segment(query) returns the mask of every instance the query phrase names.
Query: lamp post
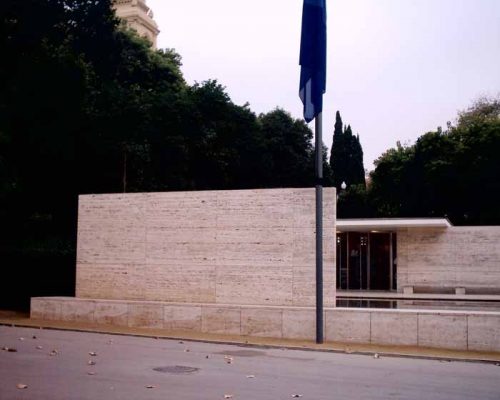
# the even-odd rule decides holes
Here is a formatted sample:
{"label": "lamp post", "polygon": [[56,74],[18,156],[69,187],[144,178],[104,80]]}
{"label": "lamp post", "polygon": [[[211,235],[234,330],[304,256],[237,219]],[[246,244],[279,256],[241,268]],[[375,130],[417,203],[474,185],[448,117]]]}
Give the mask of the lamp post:
{"label": "lamp post", "polygon": [[337,200],[338,200],[342,192],[346,190],[347,186],[347,185],[344,180],[340,186],[340,190],[337,194]]}

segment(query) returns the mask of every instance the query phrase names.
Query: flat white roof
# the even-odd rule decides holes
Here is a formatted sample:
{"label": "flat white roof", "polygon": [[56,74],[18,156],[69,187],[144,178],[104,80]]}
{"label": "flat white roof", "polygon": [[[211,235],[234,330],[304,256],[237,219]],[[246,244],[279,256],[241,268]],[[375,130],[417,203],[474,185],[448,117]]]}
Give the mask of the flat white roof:
{"label": "flat white roof", "polygon": [[384,231],[401,229],[406,228],[437,228],[446,229],[452,226],[448,219],[444,218],[412,218],[408,219],[337,219],[337,230],[342,231]]}

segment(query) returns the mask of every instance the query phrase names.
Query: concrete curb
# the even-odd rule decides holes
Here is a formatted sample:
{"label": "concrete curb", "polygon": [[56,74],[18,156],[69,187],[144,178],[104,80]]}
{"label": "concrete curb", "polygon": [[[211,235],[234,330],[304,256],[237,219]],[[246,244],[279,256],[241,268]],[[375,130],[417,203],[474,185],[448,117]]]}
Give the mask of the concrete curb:
{"label": "concrete curb", "polygon": [[443,362],[459,362],[492,364],[500,367],[500,353],[489,353],[469,352],[424,348],[401,348],[370,345],[359,345],[347,343],[327,343],[320,345],[311,342],[295,341],[281,341],[274,339],[247,337],[234,337],[206,335],[190,335],[186,333],[177,333],[146,329],[127,329],[115,327],[106,329],[102,327],[76,325],[72,326],[68,323],[62,323],[55,321],[48,321],[8,318],[2,318],[0,322],[0,326],[23,328],[35,328],[59,331],[66,331],[146,338],[227,345],[234,345],[242,347],[266,349],[281,349],[331,353],[349,355],[370,356],[432,360]]}

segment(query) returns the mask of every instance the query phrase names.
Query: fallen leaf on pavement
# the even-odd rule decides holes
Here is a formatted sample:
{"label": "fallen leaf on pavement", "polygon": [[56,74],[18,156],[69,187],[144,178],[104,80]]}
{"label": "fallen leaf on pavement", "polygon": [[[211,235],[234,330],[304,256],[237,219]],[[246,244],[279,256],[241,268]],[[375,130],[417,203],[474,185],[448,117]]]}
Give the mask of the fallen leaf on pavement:
{"label": "fallen leaf on pavement", "polygon": [[380,357],[378,353],[377,352],[374,356],[375,359],[378,359]]}
{"label": "fallen leaf on pavement", "polygon": [[294,394],[290,397],[295,398],[300,398],[304,396],[301,394]]}
{"label": "fallen leaf on pavement", "polygon": [[229,356],[224,356],[224,360],[225,358],[226,363],[231,364],[232,364],[233,360],[233,358]]}
{"label": "fallen leaf on pavement", "polygon": [[20,389],[27,389],[28,387],[28,385],[24,384],[17,384],[17,388]]}
{"label": "fallen leaf on pavement", "polygon": [[154,389],[156,387],[153,385],[147,385],[146,388],[150,389]]}
{"label": "fallen leaf on pavement", "polygon": [[246,378],[251,378],[249,379],[255,378],[255,375],[247,375]]}
{"label": "fallen leaf on pavement", "polygon": [[2,348],[3,351],[12,352],[17,352],[17,349],[13,348],[5,347]]}
{"label": "fallen leaf on pavement", "polygon": [[24,337],[21,337],[17,340],[24,341],[25,340]]}
{"label": "fallen leaf on pavement", "polygon": [[91,371],[86,374],[90,375],[95,375],[96,373],[92,371]]}
{"label": "fallen leaf on pavement", "polygon": [[224,397],[224,399],[229,399],[233,398],[233,395],[229,394],[225,394]]}
{"label": "fallen leaf on pavement", "polygon": [[88,365],[96,365],[96,362],[92,360],[89,360],[88,363]]}
{"label": "fallen leaf on pavement", "polygon": [[34,335],[33,334],[32,339],[37,339],[37,337],[38,336]]}
{"label": "fallen leaf on pavement", "polygon": [[89,355],[92,356],[97,356],[97,353],[95,352],[89,352]]}
{"label": "fallen leaf on pavement", "polygon": [[58,350],[53,350],[48,354],[51,356],[55,356],[59,354]]}
{"label": "fallen leaf on pavement", "polygon": [[36,347],[37,350],[42,350],[43,348],[43,346],[39,346],[41,345],[37,346]]}

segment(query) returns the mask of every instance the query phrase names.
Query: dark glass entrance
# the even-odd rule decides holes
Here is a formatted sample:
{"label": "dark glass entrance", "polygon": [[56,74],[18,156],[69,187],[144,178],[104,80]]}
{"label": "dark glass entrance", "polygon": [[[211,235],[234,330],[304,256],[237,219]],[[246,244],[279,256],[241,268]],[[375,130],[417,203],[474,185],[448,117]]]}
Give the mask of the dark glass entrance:
{"label": "dark glass entrance", "polygon": [[337,234],[337,288],[345,290],[378,290],[383,291],[396,290],[396,233],[388,232],[345,232]]}

